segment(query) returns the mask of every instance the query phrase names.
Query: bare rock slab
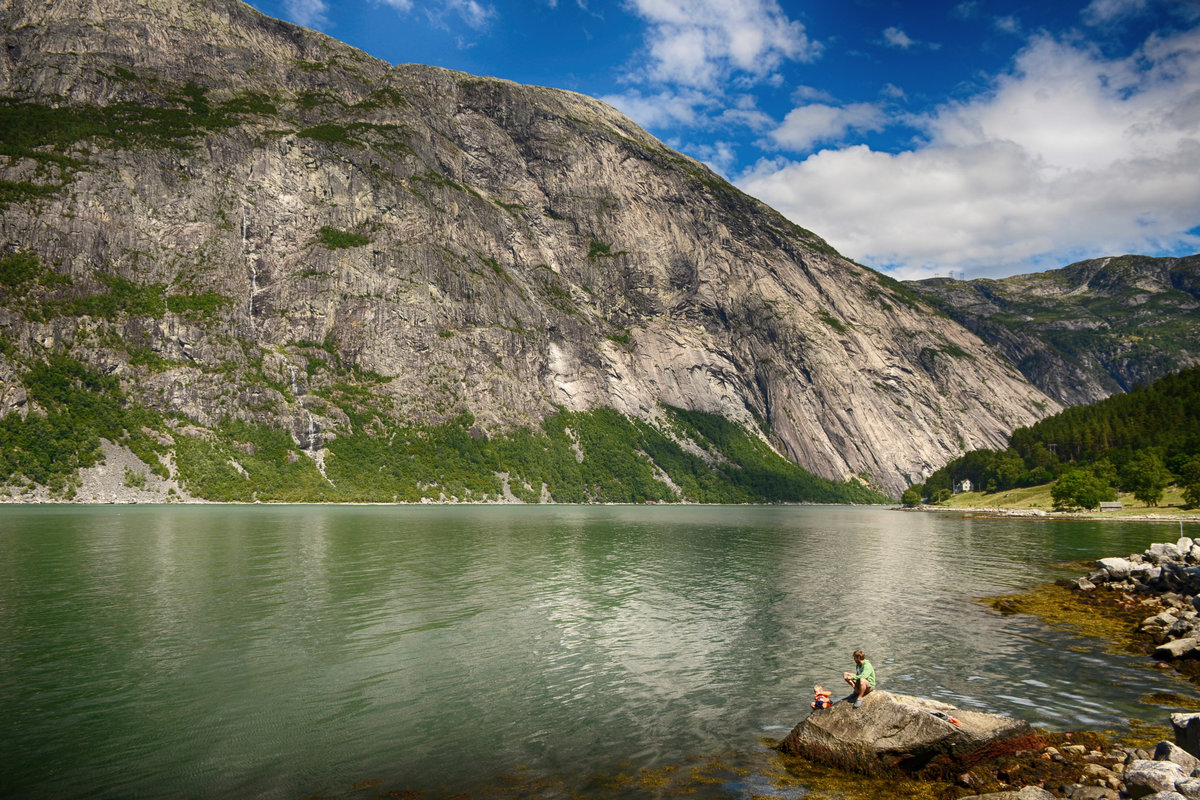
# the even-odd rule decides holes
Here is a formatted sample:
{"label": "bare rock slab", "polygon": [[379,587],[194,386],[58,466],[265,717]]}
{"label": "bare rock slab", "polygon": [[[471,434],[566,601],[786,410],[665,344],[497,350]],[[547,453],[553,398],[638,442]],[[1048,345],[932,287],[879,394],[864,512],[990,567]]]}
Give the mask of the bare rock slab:
{"label": "bare rock slab", "polygon": [[[866,696],[860,708],[855,709],[850,702],[842,701],[827,709],[814,711],[776,746],[781,752],[847,767],[867,768],[880,765],[914,771],[941,754],[957,759],[988,745],[1032,733],[1028,723],[1007,717],[961,709],[936,701],[877,690]],[[959,724],[950,723],[947,717],[953,717]]]}

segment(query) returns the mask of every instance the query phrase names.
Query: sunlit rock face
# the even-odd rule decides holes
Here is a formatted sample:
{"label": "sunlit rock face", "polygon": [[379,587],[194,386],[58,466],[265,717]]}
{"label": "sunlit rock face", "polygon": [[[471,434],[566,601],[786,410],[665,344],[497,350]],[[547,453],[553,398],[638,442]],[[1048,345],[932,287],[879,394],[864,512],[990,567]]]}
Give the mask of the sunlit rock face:
{"label": "sunlit rock face", "polygon": [[[30,251],[71,286],[44,289],[46,298],[103,291],[117,278],[177,296],[218,298],[207,307],[98,318],[85,314],[24,313],[30,298],[4,297],[0,326],[21,353],[42,345],[62,347],[116,375],[137,399],[206,424],[227,415],[262,421],[305,435],[336,436],[346,416],[318,399],[334,376],[312,365],[314,347],[349,367],[382,377],[374,391],[395,419],[433,422],[470,410],[482,432],[536,424],[556,409],[612,408],[654,423],[663,404],[718,413],[760,432],[781,452],[814,473],[839,480],[856,475],[893,494],[966,449],[1002,445],[1010,431],[1059,408],[972,334],[893,281],[841,257],[821,239],[732,187],[701,164],[672,151],[609,106],[584,96],[413,65],[391,66],[322,35],[273,20],[236,1],[10,0],[3,6],[0,86],[7,97],[92,121],[76,139],[64,133],[45,146],[72,162],[11,156],[0,177],[46,188],[10,198],[0,228],[6,249]],[[131,347],[162,358],[151,370],[129,356]],[[19,408],[20,397],[4,395],[0,413]]]}

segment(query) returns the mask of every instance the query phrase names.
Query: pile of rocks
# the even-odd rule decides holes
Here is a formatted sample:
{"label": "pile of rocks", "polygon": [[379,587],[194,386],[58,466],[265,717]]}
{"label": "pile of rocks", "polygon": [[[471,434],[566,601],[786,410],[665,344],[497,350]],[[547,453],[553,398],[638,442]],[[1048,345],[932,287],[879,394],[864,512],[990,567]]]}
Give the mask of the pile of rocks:
{"label": "pile of rocks", "polygon": [[1090,593],[1099,586],[1114,590],[1153,596],[1162,607],[1159,612],[1146,618],[1138,628],[1156,643],[1155,658],[1164,661],[1200,656],[1200,544],[1185,536],[1174,543],[1154,543],[1143,552],[1123,558],[1104,558],[1097,561],[1097,569],[1089,575],[1070,582],[1077,590]]}
{"label": "pile of rocks", "polygon": [[[1035,757],[1078,766],[1080,774],[1077,782],[1053,787],[1057,794],[1041,786],[1032,785],[1017,789],[965,797],[960,800],[1049,800],[1056,797],[1064,797],[1070,800],[1118,800],[1122,798],[1140,798],[1144,800],[1200,800],[1200,758],[1175,744],[1162,740],[1152,753],[1146,750],[1117,746],[1104,751],[1090,750],[1081,744],[1046,748]],[[1178,741],[1189,738],[1194,743],[1200,728],[1200,722],[1195,723],[1195,731],[1189,732],[1193,720],[1200,719],[1200,714],[1174,714],[1172,718]]]}

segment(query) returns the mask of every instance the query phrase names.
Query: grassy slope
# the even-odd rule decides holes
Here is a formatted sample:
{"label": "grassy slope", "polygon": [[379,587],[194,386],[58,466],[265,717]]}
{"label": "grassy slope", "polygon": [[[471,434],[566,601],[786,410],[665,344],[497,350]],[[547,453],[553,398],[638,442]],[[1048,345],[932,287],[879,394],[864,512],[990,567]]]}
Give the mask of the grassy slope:
{"label": "grassy slope", "polygon": [[[1052,513],[1051,483],[1038,486],[1019,488],[993,493],[973,492],[957,494],[947,501],[936,506],[945,508],[992,508],[1008,510],[1040,509]],[[1146,506],[1135,499],[1131,493],[1120,493],[1118,498],[1123,507],[1120,511],[1110,512],[1071,512],[1072,515],[1085,514],[1090,516],[1119,517],[1138,517],[1150,514],[1184,518],[1195,518],[1200,512],[1183,508],[1182,491],[1177,487],[1173,486],[1166,489],[1160,505],[1156,507]]]}

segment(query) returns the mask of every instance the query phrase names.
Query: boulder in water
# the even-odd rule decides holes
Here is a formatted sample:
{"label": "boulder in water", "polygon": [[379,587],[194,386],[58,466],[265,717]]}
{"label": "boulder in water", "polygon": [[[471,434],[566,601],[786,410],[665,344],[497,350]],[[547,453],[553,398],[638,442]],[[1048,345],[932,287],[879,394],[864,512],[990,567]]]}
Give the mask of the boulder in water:
{"label": "boulder in water", "polygon": [[791,732],[777,747],[781,752],[851,768],[898,767],[912,773],[939,756],[947,756],[953,762],[990,745],[1033,733],[1028,723],[1007,717],[960,709],[936,701],[875,690],[865,697],[860,708],[854,708],[851,702],[841,701],[826,709],[814,711]]}

